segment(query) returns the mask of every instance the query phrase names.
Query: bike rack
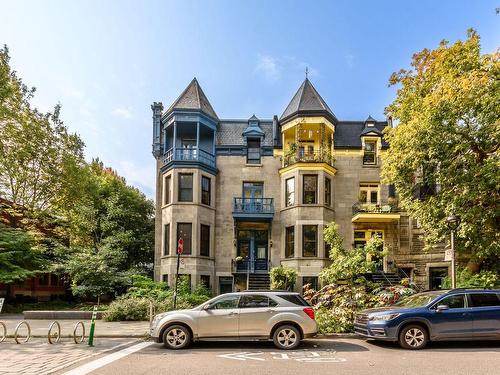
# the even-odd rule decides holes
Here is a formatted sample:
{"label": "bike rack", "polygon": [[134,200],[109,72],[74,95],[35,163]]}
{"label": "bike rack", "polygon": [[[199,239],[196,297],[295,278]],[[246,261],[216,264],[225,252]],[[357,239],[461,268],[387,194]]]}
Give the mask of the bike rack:
{"label": "bike rack", "polygon": [[27,342],[28,342],[31,336],[31,330],[30,326],[27,321],[22,321],[18,323],[15,329],[14,336],[14,338],[17,344],[18,344],[22,343],[18,340],[18,332],[19,328],[23,325],[26,325],[28,332],[27,337],[22,342],[26,343]]}
{"label": "bike rack", "polygon": [[[76,344],[79,344],[83,342],[85,338],[85,326],[83,322],[81,321],[80,321],[76,323],[73,332],[73,339]],[[80,337],[77,337],[77,332],[78,328],[81,324],[82,329],[82,333]]]}
{"label": "bike rack", "polygon": [[6,325],[2,322],[0,322],[0,326],[3,327],[3,333],[0,337],[0,343],[4,341],[7,335],[7,330]]}
{"label": "bike rack", "polygon": [[[61,335],[61,327],[59,323],[60,322],[55,321],[51,323],[48,330],[48,336],[47,336],[49,345],[50,344],[57,343],[60,341]],[[55,341],[53,341],[53,336],[52,336],[51,332],[55,325],[55,327],[57,327],[56,335],[54,337],[55,337]]]}

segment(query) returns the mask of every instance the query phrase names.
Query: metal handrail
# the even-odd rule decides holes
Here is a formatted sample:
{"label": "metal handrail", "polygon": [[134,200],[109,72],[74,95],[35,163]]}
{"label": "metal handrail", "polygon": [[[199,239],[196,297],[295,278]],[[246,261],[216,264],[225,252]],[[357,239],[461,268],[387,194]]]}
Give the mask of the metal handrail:
{"label": "metal handrail", "polygon": [[[73,332],[73,339],[76,344],[79,344],[83,342],[85,338],[85,326],[83,322],[81,321],[80,321],[76,323]],[[82,334],[78,339],[77,336],[77,330],[80,325],[81,325],[82,329]]]}
{"label": "metal handrail", "polygon": [[61,327],[59,323],[60,322],[55,321],[51,323],[48,330],[48,336],[47,336],[49,345],[50,344],[53,344],[51,331],[55,325],[57,328],[57,334],[55,335],[56,339],[55,338],[55,343],[57,343],[60,341],[61,335]]}
{"label": "metal handrail", "polygon": [[386,214],[398,212],[400,211],[399,206],[385,202],[378,204],[355,202],[352,207],[352,214],[353,216],[359,213],[377,213]]}
{"label": "metal handrail", "polygon": [[397,269],[399,274],[402,275],[409,280],[410,284],[409,285],[413,287],[418,291],[416,292],[422,292],[423,290],[423,288],[419,287],[416,283],[412,281],[410,276],[402,269],[396,266]]}
{"label": "metal handrail", "polygon": [[18,332],[19,328],[23,325],[27,325],[26,326],[28,330],[28,333],[26,337],[23,342],[28,342],[31,337],[31,328],[28,322],[26,321],[22,321],[18,323],[15,329],[14,335],[14,339],[18,345],[19,344],[21,343],[18,339]]}
{"label": "metal handrail", "polygon": [[165,152],[164,157],[164,163],[167,164],[173,161],[197,161],[206,164],[210,166],[215,167],[215,156],[209,152],[206,151],[198,147],[186,148],[182,148],[176,147],[175,150],[171,148]]}
{"label": "metal handrail", "polygon": [[0,335],[0,343],[4,341],[7,335],[7,328],[5,324],[6,323],[0,322],[0,326],[4,327],[3,328],[3,333],[1,337]]}
{"label": "metal handrail", "polygon": [[295,153],[284,156],[283,161],[283,168],[300,162],[315,163],[326,163],[333,166],[334,162],[334,159],[330,151],[327,150],[303,151],[300,150]]}
{"label": "metal handrail", "polygon": [[235,197],[233,204],[233,212],[238,213],[273,213],[274,211],[273,198],[253,198]]}

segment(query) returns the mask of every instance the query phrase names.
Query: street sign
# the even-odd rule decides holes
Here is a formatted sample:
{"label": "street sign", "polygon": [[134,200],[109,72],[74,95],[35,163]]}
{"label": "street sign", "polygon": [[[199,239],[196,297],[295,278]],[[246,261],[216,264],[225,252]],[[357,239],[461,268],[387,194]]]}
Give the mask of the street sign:
{"label": "street sign", "polygon": [[1,313],[3,306],[5,298],[0,298],[0,313]]}
{"label": "street sign", "polygon": [[445,256],[444,261],[452,261],[453,257],[453,250],[451,249],[446,249],[445,252]]}
{"label": "street sign", "polygon": [[184,242],[182,238],[179,238],[178,243],[177,253],[179,254],[179,255],[183,253],[183,248]]}

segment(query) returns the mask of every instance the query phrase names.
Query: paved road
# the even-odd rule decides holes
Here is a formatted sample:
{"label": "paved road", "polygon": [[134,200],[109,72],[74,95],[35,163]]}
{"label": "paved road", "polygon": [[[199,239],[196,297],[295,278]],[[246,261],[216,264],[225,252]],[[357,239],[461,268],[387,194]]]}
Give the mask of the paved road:
{"label": "paved road", "polygon": [[295,351],[278,351],[269,343],[199,343],[186,350],[176,351],[164,350],[160,344],[148,343],[131,344],[124,351],[105,355],[94,361],[87,361],[86,368],[79,365],[73,366],[71,375],[90,373],[94,375],[117,374],[145,374],[149,375],[160,374],[218,375],[229,374],[261,375],[268,374],[309,374],[313,375],[332,374],[381,374],[385,375],[398,374],[429,374],[436,375],[479,374],[484,375],[500,373],[500,342],[452,343],[432,343],[428,349],[421,351],[408,351],[400,349],[397,345],[388,343],[380,344],[357,339],[337,339],[308,340]]}

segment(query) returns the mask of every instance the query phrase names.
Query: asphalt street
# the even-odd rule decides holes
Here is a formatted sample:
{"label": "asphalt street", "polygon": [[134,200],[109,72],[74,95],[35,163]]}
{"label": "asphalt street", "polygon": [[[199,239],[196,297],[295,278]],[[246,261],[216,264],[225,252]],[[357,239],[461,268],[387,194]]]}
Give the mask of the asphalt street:
{"label": "asphalt street", "polygon": [[478,342],[431,343],[427,349],[419,351],[409,351],[401,349],[394,343],[378,343],[351,338],[306,340],[296,351],[278,351],[268,342],[241,342],[233,343],[210,342],[196,343],[186,350],[172,351],[164,349],[161,344],[137,341],[112,353],[105,353],[97,359],[84,360],[73,366],[58,372],[58,374],[81,375],[90,373],[95,375],[116,374],[177,374],[202,375],[241,374],[309,374],[313,375],[328,374],[384,374],[431,374],[435,375],[460,374],[500,375],[500,341]]}

